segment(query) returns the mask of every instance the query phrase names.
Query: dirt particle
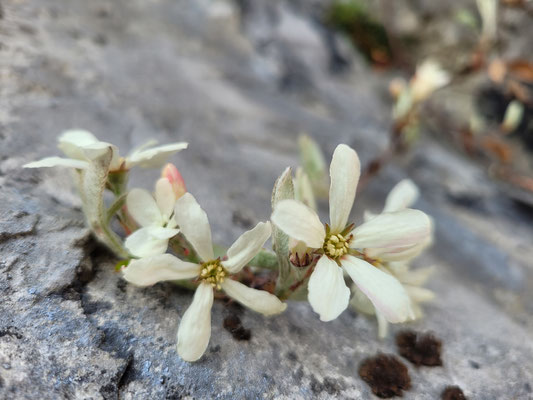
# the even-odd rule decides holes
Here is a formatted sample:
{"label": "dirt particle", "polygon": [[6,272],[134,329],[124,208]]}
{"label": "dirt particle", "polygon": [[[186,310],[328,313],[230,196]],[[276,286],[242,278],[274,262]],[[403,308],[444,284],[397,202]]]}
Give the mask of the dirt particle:
{"label": "dirt particle", "polygon": [[231,333],[234,339],[241,341],[246,341],[250,340],[251,336],[251,332],[249,329],[245,329],[242,325],[240,318],[236,314],[231,314],[224,319],[223,325],[226,330]]}
{"label": "dirt particle", "polygon": [[384,398],[388,398],[396,396],[402,396],[404,390],[410,389],[411,385],[411,380],[407,368],[398,358],[393,355],[385,354],[378,354],[377,356],[365,359],[362,363],[358,371],[360,376],[370,387],[373,393],[379,397]]}
{"label": "dirt particle", "polygon": [[457,386],[449,386],[444,389],[444,390],[441,395],[441,399],[444,400],[465,400],[467,399],[462,390]]}
{"label": "dirt particle", "polygon": [[397,334],[396,339],[396,343],[398,347],[400,355],[407,359],[416,365],[433,366],[442,366],[441,353],[442,342],[432,334],[421,334],[408,330]]}

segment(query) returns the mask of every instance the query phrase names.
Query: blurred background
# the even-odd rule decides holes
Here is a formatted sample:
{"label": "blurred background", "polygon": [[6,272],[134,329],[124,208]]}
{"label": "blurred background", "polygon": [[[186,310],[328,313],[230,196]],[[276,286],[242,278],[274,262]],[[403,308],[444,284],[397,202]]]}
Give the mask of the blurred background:
{"label": "blurred background", "polygon": [[[360,360],[379,351],[395,353],[394,336],[379,342],[375,321],[349,311],[333,323],[321,324],[306,304],[294,304],[279,318],[266,320],[248,311],[240,317],[253,334],[250,342],[237,342],[221,327],[225,308],[217,302],[213,314],[213,337],[204,362],[190,366],[174,354],[176,324],[190,301],[190,294],[163,284],[146,291],[124,286],[113,271],[114,259],[89,239],[68,170],[21,170],[24,163],[58,153],[55,137],[66,129],[81,128],[119,146],[124,153],[154,137],[162,143],[187,140],[191,146],[173,158],[189,188],[209,214],[215,241],[228,246],[244,230],[270,217],[270,194],[275,180],[287,166],[300,165],[298,138],[305,134],[318,143],[328,162],[336,145],[345,142],[356,149],[362,161],[363,179],[354,209],[354,219],[360,222],[364,210],[381,211],[387,193],[400,179],[411,178],[422,193],[416,206],[434,217],[437,237],[432,248],[416,262],[418,266],[434,265],[436,271],[428,285],[438,298],[425,308],[426,318],[411,327],[434,332],[443,340],[443,367],[410,369],[413,387],[405,398],[435,399],[447,384],[459,384],[468,397],[484,399],[533,397],[533,164],[533,2],[525,0],[432,1],[418,0],[126,0],[104,1],[68,0],[0,0],[0,253],[0,280],[3,296],[0,333],[0,398],[29,398],[49,392],[51,398],[210,398],[215,391],[220,398],[372,398],[370,390],[356,373]],[[132,185],[151,189],[157,172],[141,170],[133,173]]]}

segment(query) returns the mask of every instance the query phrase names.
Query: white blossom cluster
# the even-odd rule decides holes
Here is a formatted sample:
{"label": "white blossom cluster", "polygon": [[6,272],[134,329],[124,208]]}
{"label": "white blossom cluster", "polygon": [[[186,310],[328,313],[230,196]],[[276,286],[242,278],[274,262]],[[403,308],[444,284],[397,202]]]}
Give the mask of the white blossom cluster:
{"label": "white blossom cluster", "polygon": [[[127,189],[127,177],[132,166],[161,167],[171,155],[188,147],[184,142],[155,147],[152,142],[135,150],[127,157],[121,157],[114,145],[99,141],[89,131],[66,131],[59,138],[59,147],[68,158],[51,157],[24,165],[29,168],[63,166],[73,168],[88,223],[96,237],[111,248],[123,260],[121,269],[123,278],[134,285],[144,287],[165,281],[196,288],[192,303],[183,315],[177,333],[177,351],[184,361],[195,361],[202,357],[209,343],[211,332],[211,309],[218,290],[246,307],[267,316],[279,314],[287,308],[286,300],[307,299],[322,321],[330,321],[338,317],[350,304],[362,312],[377,315],[380,337],[386,334],[388,323],[401,323],[421,316],[420,303],[432,299],[433,293],[421,287],[430,274],[430,269],[411,270],[410,261],[432,242],[432,221],[423,211],[408,208],[418,197],[418,189],[410,180],[401,181],[389,194],[383,211],[377,215],[366,213],[364,223],[357,226],[349,220],[360,174],[360,163],[356,152],[347,145],[339,145],[334,152],[330,167],[329,206],[329,223],[322,223],[316,211],[312,185],[306,173],[300,169],[293,180],[290,169],[283,173],[274,186],[271,222],[260,222],[252,229],[244,233],[222,254],[215,255],[208,217],[191,193],[187,192],[183,178],[174,165],[166,164],[152,194],[144,189]],[[252,288],[242,283],[243,270],[252,263],[251,273],[261,273],[263,268],[277,280],[276,288],[269,291]],[[111,229],[110,223],[115,216],[124,227],[125,240]],[[115,202],[107,207],[104,201],[104,190],[110,190],[115,196]],[[275,253],[262,249],[271,235]]]}

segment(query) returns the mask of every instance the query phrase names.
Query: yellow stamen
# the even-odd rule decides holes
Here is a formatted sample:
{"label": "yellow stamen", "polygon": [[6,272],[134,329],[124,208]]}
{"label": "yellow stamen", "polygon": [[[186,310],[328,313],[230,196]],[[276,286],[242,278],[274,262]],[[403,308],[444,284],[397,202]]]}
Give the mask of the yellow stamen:
{"label": "yellow stamen", "polygon": [[223,283],[225,279],[228,274],[224,267],[221,264],[219,259],[215,259],[207,262],[201,265],[200,279],[209,284],[214,288],[220,291],[221,287],[221,283]]}

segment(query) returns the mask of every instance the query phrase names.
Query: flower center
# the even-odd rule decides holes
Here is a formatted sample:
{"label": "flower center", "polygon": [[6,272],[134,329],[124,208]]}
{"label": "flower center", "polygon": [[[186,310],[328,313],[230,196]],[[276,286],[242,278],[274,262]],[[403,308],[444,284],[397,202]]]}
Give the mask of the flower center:
{"label": "flower center", "polygon": [[337,259],[348,253],[349,247],[349,239],[346,239],[343,235],[339,233],[340,234],[331,234],[327,236],[323,246],[323,249],[326,255],[333,259]]}
{"label": "flower center", "polygon": [[213,287],[219,290],[221,289],[221,283],[223,283],[228,273],[221,264],[219,259],[206,262],[201,265],[200,279],[204,282],[209,284]]}

